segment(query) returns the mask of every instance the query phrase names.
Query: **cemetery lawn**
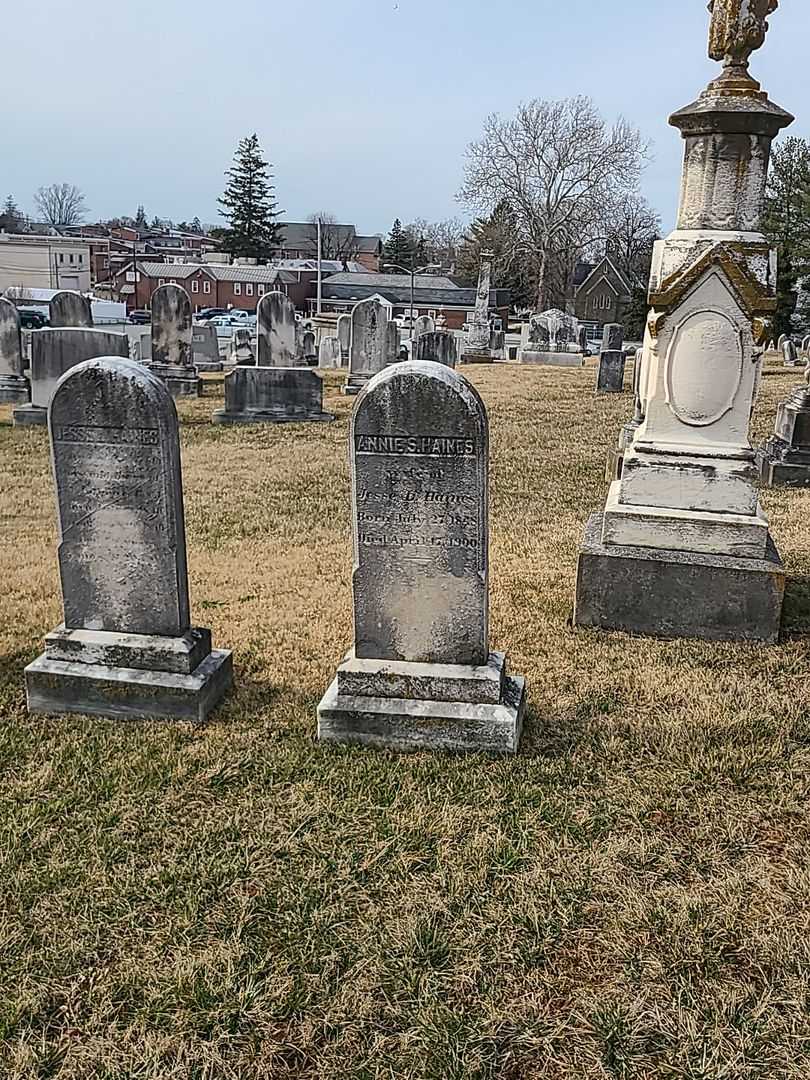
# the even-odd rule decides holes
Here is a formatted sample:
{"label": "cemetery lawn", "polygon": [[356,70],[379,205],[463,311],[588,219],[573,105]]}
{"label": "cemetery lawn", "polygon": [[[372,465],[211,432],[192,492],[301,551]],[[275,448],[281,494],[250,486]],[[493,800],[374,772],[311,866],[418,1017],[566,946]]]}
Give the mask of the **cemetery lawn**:
{"label": "cemetery lawn", "polygon": [[[350,401],[339,396],[340,375],[327,374],[325,405],[339,421],[305,426],[213,427],[209,414],[222,404],[221,382],[208,381],[206,398],[180,404],[192,609],[196,623],[212,627],[215,646],[234,649],[237,688],[207,726],[26,716],[22,671],[61,618],[46,432],[10,428],[8,407],[0,408],[0,572],[0,1075],[6,1080],[414,1079],[419,1080],[772,1080],[810,1076],[810,526],[810,492],[764,492],[764,503],[789,574],[785,636],[779,647],[670,642],[574,630],[569,626],[577,548],[588,514],[605,503],[605,454],[631,410],[630,395],[594,397],[592,364],[584,371],[506,367],[465,369],[488,403],[491,427],[491,641],[529,681],[529,715],[517,759],[389,754],[317,745],[315,708],[351,639],[349,497],[346,440]],[[770,432],[776,403],[801,376],[766,376],[754,420],[757,441]]]}

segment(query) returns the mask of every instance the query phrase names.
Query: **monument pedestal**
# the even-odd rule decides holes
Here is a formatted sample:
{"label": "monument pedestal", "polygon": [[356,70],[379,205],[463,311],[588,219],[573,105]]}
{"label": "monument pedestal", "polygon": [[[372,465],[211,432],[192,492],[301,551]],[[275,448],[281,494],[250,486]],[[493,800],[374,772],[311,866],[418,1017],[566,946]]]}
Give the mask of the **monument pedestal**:
{"label": "monument pedestal", "polygon": [[579,553],[574,618],[576,626],[664,637],[681,637],[721,641],[757,641],[772,643],[778,642],[785,585],[785,569],[769,535],[764,559],[740,558],[734,556],[602,543],[603,513],[591,515]]}
{"label": "monument pedestal", "polygon": [[147,365],[150,371],[166,385],[171,395],[175,399],[186,397],[201,397],[203,392],[203,385],[201,380],[194,369],[180,365],[152,363]]}
{"label": "monument pedestal", "polygon": [[403,750],[482,751],[515,755],[519,746],[525,710],[526,695],[524,678],[507,675],[505,654],[491,652],[487,666],[479,667],[450,664],[427,664],[385,660],[361,660],[349,655],[318,706],[318,736],[319,740]]}
{"label": "monument pedestal", "polygon": [[321,379],[314,371],[304,368],[254,367],[237,367],[225,377],[225,407],[212,413],[212,422],[219,424],[291,423],[300,422],[329,422],[335,419],[334,415],[323,411],[322,405],[323,385]]}
{"label": "monument pedestal", "polygon": [[232,685],[232,655],[230,651],[212,650],[210,630],[193,628],[180,638],[68,629],[63,624],[45,638],[45,653],[25,669],[28,708],[31,713],[52,714],[76,713],[103,716],[115,719],[148,718],[182,719],[202,723]]}
{"label": "monument pedestal", "polygon": [[575,367],[580,368],[584,366],[584,357],[582,353],[553,352],[549,351],[538,351],[523,349],[520,354],[520,363],[533,365],[567,367]]}
{"label": "monument pedestal", "polygon": [[352,375],[350,373],[343,388],[343,394],[346,396],[356,396],[370,380],[371,376]]}
{"label": "monument pedestal", "polygon": [[768,486],[790,486],[795,487],[810,486],[810,389],[806,387],[796,387],[786,401],[779,405],[775,425],[775,432],[757,452],[756,463],[762,482]]}
{"label": "monument pedestal", "polygon": [[29,403],[13,408],[12,413],[13,424],[15,427],[22,426],[47,426],[47,408],[35,405]]}
{"label": "monument pedestal", "polygon": [[3,374],[0,378],[0,403],[22,405],[30,401],[30,386],[27,379],[23,375]]}

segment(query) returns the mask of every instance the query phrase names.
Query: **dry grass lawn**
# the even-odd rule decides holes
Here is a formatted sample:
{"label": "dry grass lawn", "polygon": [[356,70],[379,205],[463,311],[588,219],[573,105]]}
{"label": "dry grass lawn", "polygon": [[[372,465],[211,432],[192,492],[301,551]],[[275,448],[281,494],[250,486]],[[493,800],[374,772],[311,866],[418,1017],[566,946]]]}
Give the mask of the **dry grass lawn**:
{"label": "dry grass lawn", "polygon": [[[573,631],[569,625],[577,547],[587,516],[605,502],[604,453],[631,410],[630,395],[594,398],[592,370],[467,368],[488,404],[492,431],[491,640],[529,680],[530,708],[522,750],[517,760],[381,753],[319,746],[314,740],[316,705],[350,640],[350,557],[346,401],[336,375],[327,376],[326,407],[339,414],[336,424],[229,429],[208,423],[222,390],[180,407],[193,613],[235,657],[238,687],[207,727],[26,716],[22,670],[60,618],[53,504],[44,430],[13,430],[0,410],[0,650],[0,1077],[72,1080],[284,1080],[495,1080],[771,1080],[810,1077],[810,690],[807,643],[810,626],[810,492],[765,492],[764,502],[790,575],[784,642],[777,647],[669,642]],[[777,401],[800,376],[766,377],[755,418],[757,439],[768,433]]]}

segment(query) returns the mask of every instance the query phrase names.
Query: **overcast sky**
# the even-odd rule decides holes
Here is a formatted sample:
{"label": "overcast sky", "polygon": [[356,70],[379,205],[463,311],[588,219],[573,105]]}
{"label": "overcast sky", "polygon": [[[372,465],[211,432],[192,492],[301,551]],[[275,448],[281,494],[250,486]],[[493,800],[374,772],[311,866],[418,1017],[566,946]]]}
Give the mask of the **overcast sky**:
{"label": "overcast sky", "polygon": [[[676,205],[681,154],[680,136],[666,124],[666,115],[691,101],[718,69],[706,58],[707,0],[280,0],[134,0],[130,2],[39,0],[16,11],[17,30],[5,37],[0,78],[4,108],[0,199],[10,192],[30,212],[35,188],[56,181],[76,182],[86,194],[91,219],[131,213],[143,202],[149,215],[216,222],[223,177],[239,138],[256,130],[274,168],[280,208],[294,221],[323,209],[369,233],[388,231],[394,217],[438,219],[455,215],[465,146],[478,135],[487,113],[512,114],[520,100],[590,94],[608,120],[624,114],[654,145],[641,188],[670,227]],[[775,101],[799,117],[791,132],[807,136],[809,9],[808,0],[782,0],[764,49],[755,56],[752,69]]]}

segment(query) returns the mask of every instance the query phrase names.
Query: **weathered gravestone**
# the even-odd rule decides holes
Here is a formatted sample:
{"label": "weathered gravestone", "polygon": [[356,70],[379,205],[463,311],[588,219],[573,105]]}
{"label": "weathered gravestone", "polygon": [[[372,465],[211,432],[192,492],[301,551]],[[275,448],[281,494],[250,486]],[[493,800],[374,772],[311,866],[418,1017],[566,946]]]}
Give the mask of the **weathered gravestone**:
{"label": "weathered gravestone", "polygon": [[0,402],[5,403],[20,404],[28,402],[30,393],[29,383],[23,374],[24,367],[19,313],[15,305],[7,299],[0,297]]}
{"label": "weathered gravestone", "polygon": [[623,327],[619,324],[605,324],[597,374],[596,393],[622,393],[624,386],[625,353],[623,347]]}
{"label": "weathered gravestone", "polygon": [[810,487],[810,384],[810,364],[805,373],[805,384],[794,388],[786,400],[778,405],[774,433],[757,451],[756,462],[763,483],[768,486]]}
{"label": "weathered gravestone", "polygon": [[371,299],[357,304],[351,314],[351,344],[348,379],[343,392],[348,395],[356,395],[372,376],[384,369],[389,358],[388,318],[386,308],[378,301]]}
{"label": "weathered gravestone", "polygon": [[324,337],[321,341],[319,349],[318,366],[321,368],[339,368],[342,364],[342,356],[340,342],[337,337]]}
{"label": "weathered gravestone", "polygon": [[202,395],[202,381],[197,374],[193,365],[192,328],[192,312],[190,298],[185,290],[172,282],[156,288],[151,299],[151,354],[150,371],[164,382],[174,398]]}
{"label": "weathered gravestone", "polygon": [[56,292],[49,304],[49,323],[52,328],[93,328],[93,322],[91,300],[80,293],[71,291]]}
{"label": "weathered gravestone", "polygon": [[256,362],[250,330],[246,328],[236,328],[232,336],[229,357],[229,364],[243,366],[255,366]]}
{"label": "weathered gravestone", "polygon": [[84,361],[103,356],[129,357],[129,343],[126,335],[105,331],[75,327],[62,328],[47,328],[36,331],[32,334],[30,371],[31,393],[31,403],[14,408],[12,413],[14,426],[46,425],[47,421],[47,410],[57,383],[66,372]]}
{"label": "weathered gravestone", "polygon": [[505,657],[488,649],[488,426],[485,408],[476,390],[458,373],[433,362],[410,361],[378,373],[363,391],[351,419],[351,446],[354,549],[354,646],[318,707],[319,739],[409,749],[486,750],[515,754],[520,738],[525,702],[524,679],[507,676]]}
{"label": "weathered gravestone", "polygon": [[337,322],[337,329],[341,352],[341,366],[348,366],[349,360],[351,341],[351,325],[352,327],[351,315],[345,314],[339,316]]}
{"label": "weathered gravestone", "polygon": [[306,365],[313,366],[317,363],[318,355],[315,332],[311,330],[307,330],[302,332],[300,340],[300,353],[302,361]]}
{"label": "weathered gravestone", "polygon": [[644,351],[643,347],[636,350],[634,359],[633,376],[634,412],[632,417],[621,427],[616,446],[608,451],[606,470],[606,480],[610,483],[621,478],[622,473],[625,450],[632,445],[636,432],[643,422],[644,418],[644,402],[642,396],[643,365]]}
{"label": "weathered gravestone", "polygon": [[415,345],[415,360],[438,362],[450,368],[455,368],[458,360],[458,353],[456,336],[452,333],[447,331],[435,331],[430,333],[426,333],[417,338]]}
{"label": "weathered gravestone", "polygon": [[782,351],[784,366],[796,366],[798,362],[798,352],[795,343],[787,337],[782,343],[780,347]]}
{"label": "weathered gravestone", "polygon": [[46,638],[46,652],[25,670],[29,710],[36,713],[86,713],[114,717],[174,717],[202,722],[231,685],[231,652],[211,651],[210,631],[192,627],[190,620],[178,425],[175,407],[167,388],[141,363],[107,357],[82,363],[60,379],[49,408],[49,423],[59,522],[59,563],[65,622]]}
{"label": "weathered gravestone", "polygon": [[401,335],[399,325],[392,320],[387,323],[387,328],[386,351],[387,349],[386,363],[398,363],[401,359]]}
{"label": "weathered gravestone", "polygon": [[553,366],[581,367],[585,361],[580,343],[580,326],[575,318],[555,308],[539,314],[533,314],[523,328],[520,357],[520,363]]}
{"label": "weathered gravestone", "polygon": [[258,345],[257,360],[258,366],[288,368],[296,366],[299,355],[298,332],[293,302],[281,291],[273,291],[265,294],[259,302],[257,309],[257,339]]}
{"label": "weathered gravestone", "polygon": [[219,343],[215,326],[209,325],[192,325],[192,347],[193,365],[198,373],[203,371],[214,372],[222,371],[223,366],[219,349]]}
{"label": "weathered gravestone", "polygon": [[335,418],[333,414],[324,412],[322,406],[323,384],[316,371],[305,368],[266,368],[258,366],[238,366],[225,377],[225,407],[213,412],[212,421],[219,424],[238,424],[331,421]]}
{"label": "weathered gravestone", "polygon": [[433,333],[436,328],[434,319],[430,316],[425,315],[417,317],[414,323],[414,339],[418,340],[423,334]]}

